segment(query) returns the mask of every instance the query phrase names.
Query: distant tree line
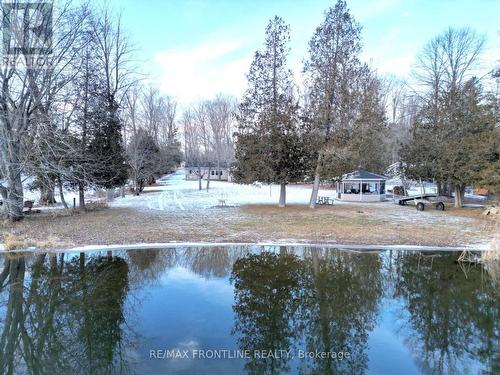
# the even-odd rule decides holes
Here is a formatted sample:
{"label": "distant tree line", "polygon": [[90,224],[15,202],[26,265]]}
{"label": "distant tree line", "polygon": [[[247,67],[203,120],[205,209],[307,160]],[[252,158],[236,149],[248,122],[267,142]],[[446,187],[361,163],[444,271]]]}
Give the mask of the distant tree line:
{"label": "distant tree line", "polygon": [[[207,190],[209,188],[211,173],[212,169],[217,170],[221,168],[229,168],[234,162],[234,148],[233,134],[236,128],[236,121],[235,114],[237,110],[237,102],[236,98],[226,95],[218,94],[215,98],[201,101],[185,109],[181,118],[181,125],[183,129],[184,141],[184,154],[186,167],[196,171],[199,183],[199,189],[202,189],[202,179],[207,173]],[[220,179],[221,175],[218,173],[216,179]]]}
{"label": "distant tree line", "polygon": [[[91,7],[88,3],[54,2],[52,13],[52,54],[42,56],[44,64],[30,64],[32,47],[37,47],[35,38],[30,39],[13,27],[10,37],[23,48],[13,49],[7,57],[17,63],[3,64],[0,69],[1,90],[0,97],[0,190],[3,211],[12,221],[23,218],[23,180],[31,180],[31,188],[40,190],[42,203],[54,204],[56,188],[64,207],[68,206],[64,198],[64,189],[73,189],[79,192],[79,207],[85,208],[85,191],[89,189],[111,189],[124,186],[129,177],[134,181],[134,190],[139,193],[144,182],[170,170],[181,161],[181,152],[175,125],[175,101],[160,96],[156,90],[143,84],[134,64],[134,51],[119,17],[107,7]],[[26,23],[38,21],[32,18],[42,13],[43,9],[37,12],[19,2],[12,2],[24,15]],[[34,3],[30,6],[41,7],[47,3]],[[2,4],[2,10],[7,12],[7,5]]]}
{"label": "distant tree line", "polygon": [[482,81],[496,79],[498,88],[498,70],[480,79],[474,75],[485,40],[469,29],[449,29],[431,41],[420,55],[413,72],[418,88],[392,78],[381,79],[374,70],[360,61],[361,45],[361,27],[350,13],[345,1],[340,0],[325,12],[325,18],[315,31],[309,43],[308,55],[304,63],[304,86],[299,89],[287,64],[290,27],[277,15],[268,24],[263,48],[255,53],[247,78],[248,86],[237,111],[236,154],[235,178],[241,182],[260,181],[281,184],[279,205],[284,208],[286,201],[286,184],[310,180],[313,184],[309,207],[315,207],[321,181],[336,180],[345,173],[358,168],[384,173],[389,164],[400,162],[402,172],[409,178],[436,182],[442,195],[454,192],[456,205],[461,206],[466,185],[477,184],[499,191],[499,94],[484,89]]}

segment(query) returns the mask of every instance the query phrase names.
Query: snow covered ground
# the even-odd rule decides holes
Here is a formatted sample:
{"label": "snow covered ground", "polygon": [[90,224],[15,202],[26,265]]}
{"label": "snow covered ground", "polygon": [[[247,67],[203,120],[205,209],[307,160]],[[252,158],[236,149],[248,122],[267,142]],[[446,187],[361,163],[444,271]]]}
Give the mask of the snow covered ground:
{"label": "snow covered ground", "polygon": [[[146,187],[144,193],[139,196],[128,195],[124,198],[119,197],[110,203],[110,207],[131,207],[137,209],[168,211],[194,211],[219,206],[223,199],[227,206],[238,206],[250,204],[277,204],[279,197],[279,185],[245,185],[214,180],[210,181],[210,189],[206,191],[206,180],[202,181],[202,190],[198,190],[198,181],[185,180],[183,171],[179,170],[172,174],[167,175],[158,180],[156,186]],[[287,188],[286,204],[308,204],[311,192],[311,186],[289,184]],[[319,192],[320,196],[335,197],[335,190],[322,187]],[[425,193],[436,193],[436,188],[435,184],[425,183]],[[409,195],[418,195],[422,193],[420,186],[414,186],[408,190]],[[335,200],[335,204],[366,205],[366,203],[346,202]],[[389,180],[386,186],[389,190],[395,185],[394,181]],[[383,205],[393,204],[390,196]],[[475,198],[477,197],[469,194],[465,197]]]}
{"label": "snow covered ground", "polygon": [[[179,169],[175,173],[164,176],[157,181],[157,185],[144,188],[145,192],[139,196],[128,195],[124,198],[119,197],[110,203],[110,207],[129,207],[141,210],[176,211],[195,211],[217,206],[224,200],[227,206],[238,206],[250,204],[277,204],[279,197],[279,185],[244,185],[211,179],[209,192],[206,188],[206,181],[202,181],[203,190],[198,190],[198,181],[185,181],[183,170]],[[308,186],[289,184],[287,188],[287,204],[308,204],[312,188]],[[38,189],[32,191],[28,189],[31,179],[25,178],[23,182],[25,189],[25,200],[31,200],[38,202],[40,193]],[[67,203],[71,208],[74,199],[78,207],[78,192],[65,190],[64,195]],[[86,194],[86,202],[104,200],[104,193],[99,195],[93,190],[88,190]],[[59,194],[56,194],[57,205],[36,207],[43,210],[62,209]],[[410,196],[422,194],[421,185],[415,184],[407,190]],[[335,189],[320,188],[319,196],[335,197]],[[436,193],[435,184],[425,182],[425,193]],[[396,185],[402,184],[397,180],[387,180],[386,189],[391,189]],[[466,198],[474,198],[482,201],[485,197],[466,193]],[[335,200],[335,204],[346,204],[361,205],[364,203],[351,203]],[[385,204],[392,204],[392,199],[389,197]],[[472,204],[466,204],[470,206],[481,206]]]}
{"label": "snow covered ground", "polygon": [[[224,200],[228,206],[238,206],[246,204],[277,204],[279,197],[279,185],[264,185],[260,187],[252,185],[242,185],[223,181],[211,180],[209,191],[206,190],[206,181],[202,181],[203,190],[198,190],[198,181],[185,181],[183,170],[179,170],[173,174],[165,176],[157,181],[158,185],[145,188],[145,193],[139,196],[128,195],[124,198],[116,198],[110,205],[114,207],[133,207],[139,209],[147,209],[168,211],[204,209],[220,205],[220,200]],[[289,185],[287,189],[287,204],[307,204],[311,193],[311,189],[303,186]],[[319,194],[334,196],[334,190],[326,190]]]}

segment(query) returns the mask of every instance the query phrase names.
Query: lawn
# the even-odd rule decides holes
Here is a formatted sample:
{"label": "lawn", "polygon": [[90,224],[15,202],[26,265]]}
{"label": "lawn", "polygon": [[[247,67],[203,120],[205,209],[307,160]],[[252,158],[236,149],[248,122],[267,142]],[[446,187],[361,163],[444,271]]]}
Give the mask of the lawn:
{"label": "lawn", "polygon": [[283,209],[267,204],[254,204],[224,208],[206,208],[195,211],[179,210],[141,210],[130,207],[101,208],[87,212],[49,212],[33,215],[18,223],[3,222],[1,226],[2,233],[18,239],[29,239],[31,244],[41,244],[63,248],[81,245],[94,245],[191,241],[204,242],[241,242],[292,241],[361,244],[422,245],[463,245],[487,242],[493,238],[498,227],[493,220],[484,217],[479,209],[466,208],[457,210],[417,212],[415,208],[384,204],[323,206],[312,210],[305,205],[291,205]]}

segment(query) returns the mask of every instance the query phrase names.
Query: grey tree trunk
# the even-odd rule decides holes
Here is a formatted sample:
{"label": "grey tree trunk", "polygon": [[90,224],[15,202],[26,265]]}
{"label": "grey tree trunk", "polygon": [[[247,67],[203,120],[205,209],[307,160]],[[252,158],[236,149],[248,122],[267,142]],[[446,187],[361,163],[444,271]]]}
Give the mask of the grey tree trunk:
{"label": "grey tree trunk", "polygon": [[53,181],[49,179],[44,179],[42,178],[40,179],[42,184],[41,188],[41,192],[40,203],[44,205],[51,205],[56,203],[55,196],[55,186],[54,181]]}
{"label": "grey tree trunk", "polygon": [[4,204],[6,205],[5,210],[8,216],[11,221],[17,221],[22,220],[23,216],[23,189],[22,185],[21,174],[13,166],[7,169],[8,175],[4,177],[6,177],[8,182],[8,187],[6,190],[6,198]]}
{"label": "grey tree trunk", "polygon": [[199,190],[202,190],[202,177],[203,177],[201,173],[201,169],[202,168],[198,167],[198,176]]}
{"label": "grey tree trunk", "polygon": [[208,172],[207,179],[206,190],[209,191],[210,180],[211,176],[211,167],[209,167]]}
{"label": "grey tree trunk", "polygon": [[63,189],[63,185],[61,180],[59,177],[58,182],[58,188],[61,201],[65,209],[68,209],[68,206],[66,201],[65,201]]}
{"label": "grey tree trunk", "polygon": [[454,206],[458,208],[461,208],[463,205],[463,200],[465,189],[460,185],[458,184],[454,186]]}
{"label": "grey tree trunk", "polygon": [[280,208],[284,208],[286,205],[286,183],[282,182],[280,185],[280,189],[279,206]]}
{"label": "grey tree trunk", "polygon": [[85,209],[85,203],[84,190],[84,186],[83,182],[80,182],[79,185],[79,208],[81,209]]}
{"label": "grey tree trunk", "polygon": [[317,199],[320,185],[320,171],[322,158],[322,154],[320,153],[319,153],[315,171],[313,186],[310,199],[309,206],[311,208],[315,208],[316,206]]}

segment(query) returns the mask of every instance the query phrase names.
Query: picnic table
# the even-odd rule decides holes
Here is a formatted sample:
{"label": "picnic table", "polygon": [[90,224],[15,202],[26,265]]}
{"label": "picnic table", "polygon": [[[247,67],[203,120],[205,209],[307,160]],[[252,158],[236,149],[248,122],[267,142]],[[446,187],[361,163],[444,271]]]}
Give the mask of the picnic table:
{"label": "picnic table", "polygon": [[322,205],[333,205],[334,203],[334,198],[333,198],[326,196],[318,196],[317,204]]}

